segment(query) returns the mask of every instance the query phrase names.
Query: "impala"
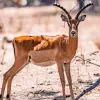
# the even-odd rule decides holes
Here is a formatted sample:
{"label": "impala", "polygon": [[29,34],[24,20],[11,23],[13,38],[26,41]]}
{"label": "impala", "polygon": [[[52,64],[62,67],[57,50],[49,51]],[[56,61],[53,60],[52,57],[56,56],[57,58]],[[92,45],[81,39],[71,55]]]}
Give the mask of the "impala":
{"label": "impala", "polygon": [[61,16],[62,20],[68,23],[69,29],[69,36],[64,35],[50,36],[22,36],[14,38],[13,43],[12,41],[14,50],[15,61],[12,67],[4,74],[2,87],[1,91],[0,100],[3,100],[4,93],[6,85],[7,85],[7,94],[6,99],[9,100],[10,100],[11,90],[11,84],[13,79],[16,74],[20,71],[31,61],[33,62],[33,64],[41,66],[45,66],[45,67],[56,63],[57,65],[58,70],[62,87],[63,97],[64,100],[66,99],[65,92],[65,82],[64,71],[63,67],[64,65],[66,75],[68,80],[71,97],[71,100],[75,100],[74,97],[74,95],[72,87],[72,81],[70,71],[70,65],[71,61],[73,58],[76,52],[78,44],[78,26],[80,22],[85,20],[86,16],[87,15],[80,15],[83,10],[93,4],[91,3],[89,3],[80,10],[74,19],[72,19],[72,18],[68,12],[68,11],[58,4],[54,4],[54,6],[56,6],[62,9],[66,14],[66,16],[63,14],[61,14]]}

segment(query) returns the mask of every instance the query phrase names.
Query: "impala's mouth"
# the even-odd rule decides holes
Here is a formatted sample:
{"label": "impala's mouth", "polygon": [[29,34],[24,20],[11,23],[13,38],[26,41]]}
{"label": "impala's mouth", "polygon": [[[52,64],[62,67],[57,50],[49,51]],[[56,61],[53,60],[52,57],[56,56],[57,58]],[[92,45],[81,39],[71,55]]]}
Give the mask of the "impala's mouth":
{"label": "impala's mouth", "polygon": [[73,37],[75,37],[75,34],[72,34]]}

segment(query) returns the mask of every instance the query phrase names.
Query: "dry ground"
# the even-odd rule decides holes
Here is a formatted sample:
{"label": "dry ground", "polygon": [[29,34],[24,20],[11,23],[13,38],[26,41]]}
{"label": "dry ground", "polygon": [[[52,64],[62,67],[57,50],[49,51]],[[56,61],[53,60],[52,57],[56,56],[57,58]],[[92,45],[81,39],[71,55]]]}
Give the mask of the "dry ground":
{"label": "dry ground", "polygon": [[[41,67],[30,64],[29,64],[18,74],[15,77],[13,81],[12,88],[12,100],[53,100],[54,98],[62,95],[61,88],[61,86],[58,74],[56,65],[50,66],[47,68],[41,68]],[[87,14],[87,18],[86,18],[85,22],[81,23],[80,27],[79,28],[79,47],[76,55],[82,57],[81,54],[83,54],[85,59],[86,59],[96,64],[100,65],[100,52],[95,46],[93,40],[95,40],[95,36],[99,38],[100,26],[100,16],[92,15],[94,16],[90,15]],[[100,66],[98,66],[91,64],[87,62],[84,63],[84,61],[76,57],[75,57],[72,62],[71,65],[71,70],[73,83],[73,87],[75,95],[76,96],[84,89],[88,87],[91,83],[95,82],[100,76]],[[49,21],[50,21],[49,31],[48,35],[63,34],[64,32],[64,34],[68,33],[68,32],[67,23],[65,29],[60,26],[64,24],[61,21],[59,16],[55,17],[57,18],[52,17]],[[0,65],[0,90],[2,83],[3,75],[12,65],[14,61],[12,45],[7,45],[7,50],[4,61],[5,62],[4,65]],[[80,99],[81,100],[100,100],[100,86],[90,92]],[[41,28],[43,31],[43,27],[37,26],[35,26],[36,28],[37,29],[33,28],[31,33],[34,35],[38,35],[35,33],[38,32],[38,34],[42,34],[41,32]],[[69,95],[68,85],[66,82],[66,94],[68,93]],[[0,48],[0,56],[1,58],[3,52]],[[68,98],[69,100],[71,99],[69,98]],[[51,23],[54,22],[53,24]]]}

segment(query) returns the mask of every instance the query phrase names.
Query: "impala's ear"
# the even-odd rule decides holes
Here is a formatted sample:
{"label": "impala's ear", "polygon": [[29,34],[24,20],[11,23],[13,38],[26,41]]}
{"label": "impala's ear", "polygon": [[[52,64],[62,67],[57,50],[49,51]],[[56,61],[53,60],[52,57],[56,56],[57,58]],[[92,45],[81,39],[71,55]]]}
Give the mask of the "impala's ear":
{"label": "impala's ear", "polygon": [[79,16],[78,20],[80,21],[78,22],[84,21],[86,17],[86,15],[83,15]]}
{"label": "impala's ear", "polygon": [[67,16],[66,16],[62,14],[61,15],[62,21],[68,22],[68,20]]}

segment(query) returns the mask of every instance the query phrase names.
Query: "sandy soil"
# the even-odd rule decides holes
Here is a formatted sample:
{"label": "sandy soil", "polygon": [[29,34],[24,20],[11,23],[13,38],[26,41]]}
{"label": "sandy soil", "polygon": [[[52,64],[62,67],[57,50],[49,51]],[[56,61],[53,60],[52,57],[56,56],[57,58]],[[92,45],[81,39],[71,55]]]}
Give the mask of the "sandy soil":
{"label": "sandy soil", "polygon": [[[29,64],[18,74],[15,77],[13,81],[12,88],[12,97],[11,95],[12,100],[52,100],[56,97],[58,97],[62,95],[61,88],[61,86],[58,74],[56,65],[50,66],[47,68],[42,68],[38,66],[32,65],[34,64]],[[80,55],[83,54],[85,59],[94,63],[100,65],[100,52],[96,47],[94,44],[93,39],[94,41],[94,34],[99,36],[100,26],[100,20],[99,16],[93,16],[89,15],[84,23],[81,24],[79,28],[79,47],[76,55],[83,58],[84,57]],[[84,89],[97,80],[100,76],[100,66],[99,66],[85,62],[79,58],[75,56],[76,57],[72,60],[71,67],[71,71],[73,83],[73,86],[75,97]],[[14,61],[12,45],[10,44],[8,45],[7,46],[7,50],[4,61],[4,65],[0,65],[0,88],[1,90],[3,75],[12,65]],[[83,96],[80,100],[100,100],[100,86],[97,87],[97,88]],[[52,29],[54,28],[55,32],[60,34],[60,32],[65,33],[67,29],[67,25],[66,24],[66,29],[64,29],[61,27],[61,23],[63,24],[60,20],[57,24],[58,19],[56,19],[55,23],[57,23],[56,26],[56,28],[54,27],[50,24]],[[69,94],[68,85],[66,81],[66,94]],[[3,52],[4,51],[0,49],[0,57],[2,57]],[[56,29],[58,29],[59,26],[60,27],[60,31]],[[70,100],[70,98],[67,98],[67,100]],[[95,20],[95,21],[92,20],[96,19]],[[61,98],[58,99],[61,100]]]}
{"label": "sandy soil", "polygon": [[[30,64],[26,66],[20,73],[16,75],[13,81],[12,90],[12,100],[48,100],[52,100],[56,97],[58,97],[62,95],[61,88],[61,86],[58,74],[56,65],[50,66],[46,68],[41,68],[43,67],[36,66],[32,64]],[[91,64],[87,62],[83,63],[85,62],[79,58],[75,56],[71,64],[71,70],[73,83],[73,87],[75,95],[76,96],[84,89],[88,87],[92,83],[96,81],[100,76],[100,66],[98,66]],[[8,45],[8,48],[5,57],[4,61],[4,65],[0,65],[0,87],[1,89],[3,75],[12,65],[14,61],[12,45]],[[79,100],[99,100],[100,98],[100,86],[98,87],[84,96]],[[96,52],[85,53],[88,54],[84,56],[86,60],[90,61],[96,64],[100,65],[100,51],[94,51]],[[68,85],[66,82],[66,94],[69,94]],[[77,56],[82,57],[81,55],[77,53]],[[1,52],[3,53],[3,51],[0,51]],[[61,97],[60,99],[57,100],[61,100]],[[70,99],[71,98],[67,99],[70,100]]]}

